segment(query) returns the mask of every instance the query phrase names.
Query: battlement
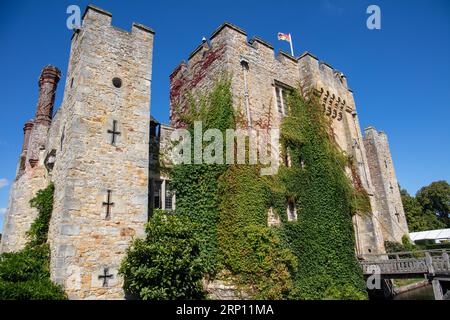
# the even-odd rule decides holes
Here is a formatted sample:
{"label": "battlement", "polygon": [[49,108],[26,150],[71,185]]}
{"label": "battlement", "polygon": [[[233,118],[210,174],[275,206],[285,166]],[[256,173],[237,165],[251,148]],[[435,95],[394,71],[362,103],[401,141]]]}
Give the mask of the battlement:
{"label": "battlement", "polygon": [[320,60],[315,56],[309,52],[305,52],[297,59],[301,65],[301,67],[304,67],[304,71],[315,73],[322,79],[334,86],[341,87],[346,90],[352,92],[348,87],[347,81],[347,77],[340,71],[336,69],[328,63]]}
{"label": "battlement", "polygon": [[132,35],[133,34],[142,32],[147,33],[154,35],[155,34],[154,30],[146,26],[139,23],[133,22],[131,28],[131,32],[119,28],[112,25],[112,14],[105,10],[97,7],[93,5],[88,5],[86,8],[84,13],[82,17],[82,28],[89,27],[87,26],[91,25],[112,27],[116,30]]}
{"label": "battlement", "polygon": [[364,139],[373,139],[379,137],[386,138],[387,136],[385,132],[383,131],[378,131],[375,127],[371,126],[369,126],[364,129]]}
{"label": "battlement", "polygon": [[219,49],[229,46],[234,46],[247,47],[253,52],[265,57],[265,61],[269,62],[273,58],[275,62],[287,63],[288,67],[300,68],[300,70],[306,73],[315,73],[319,83],[325,85],[325,83],[334,87],[341,87],[339,91],[343,90],[351,92],[347,85],[347,78],[342,72],[334,68],[328,63],[320,60],[315,56],[309,52],[305,52],[298,57],[294,57],[290,54],[280,49],[275,55],[274,46],[268,42],[257,36],[253,36],[249,41],[247,32],[243,29],[229,22],[224,22],[209,36],[209,41],[202,41],[189,55],[187,62],[184,61],[178,65],[170,75],[171,80],[181,72],[187,72],[202,60],[208,60],[207,53]]}

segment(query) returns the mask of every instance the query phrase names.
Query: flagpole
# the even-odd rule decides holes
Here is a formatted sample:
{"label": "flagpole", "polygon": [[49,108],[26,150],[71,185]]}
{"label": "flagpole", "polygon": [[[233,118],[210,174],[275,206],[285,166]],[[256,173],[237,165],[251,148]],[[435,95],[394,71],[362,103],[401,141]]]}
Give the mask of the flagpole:
{"label": "flagpole", "polygon": [[290,44],[291,54],[294,58],[294,51],[293,50],[292,37],[290,33],[289,36],[290,42],[289,40]]}

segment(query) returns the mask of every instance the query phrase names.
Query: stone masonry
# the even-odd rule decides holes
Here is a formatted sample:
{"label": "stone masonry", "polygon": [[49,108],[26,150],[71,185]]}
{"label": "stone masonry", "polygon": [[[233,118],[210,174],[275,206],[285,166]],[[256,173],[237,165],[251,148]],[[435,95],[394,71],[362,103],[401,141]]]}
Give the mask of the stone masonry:
{"label": "stone masonry", "polygon": [[[371,128],[366,128],[364,139],[361,132],[352,91],[348,88],[346,76],[307,52],[297,58],[281,51],[276,55],[272,46],[257,36],[248,41],[246,31],[226,22],[214,32],[208,41],[203,41],[190,55],[188,61],[180,64],[170,76],[170,126],[162,125],[150,117],[150,93],[154,31],[134,22],[130,32],[111,26],[112,14],[93,6],[88,6],[83,17],[82,27],[73,34],[62,105],[53,113],[55,94],[61,73],[55,66],[45,66],[39,79],[39,95],[35,117],[24,124],[24,140],[9,201],[0,252],[21,250],[27,242],[26,232],[38,213],[29,206],[29,200],[52,181],[55,185],[54,204],[48,239],[51,250],[51,279],[62,285],[70,299],[124,299],[123,281],[118,275],[119,265],[132,238],[144,236],[144,226],[154,205],[155,183],[162,181],[159,199],[165,209],[171,202],[163,202],[160,194],[166,194],[167,176],[163,168],[170,166],[167,155],[170,144],[169,134],[176,128],[183,126],[180,115],[188,109],[187,93],[206,93],[220,77],[230,77],[234,104],[242,119],[241,127],[278,128],[287,112],[285,98],[289,90],[299,88],[304,95],[315,94],[320,98],[322,110],[330,119],[335,140],[340,149],[352,159],[356,169],[348,168],[349,179],[356,174],[361,185],[370,194],[371,212],[362,212],[354,217],[357,254],[384,252],[384,240],[399,241],[408,231],[386,135]],[[234,288],[225,283],[219,282],[205,285],[213,297],[227,297]],[[269,209],[268,224],[276,224],[280,214]]]}

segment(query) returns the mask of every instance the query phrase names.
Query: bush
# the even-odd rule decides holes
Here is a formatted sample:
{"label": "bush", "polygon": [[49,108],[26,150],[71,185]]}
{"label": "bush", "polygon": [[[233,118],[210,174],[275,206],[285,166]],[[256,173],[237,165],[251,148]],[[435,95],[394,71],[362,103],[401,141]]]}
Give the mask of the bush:
{"label": "bush", "polygon": [[66,298],[62,288],[51,281],[49,268],[50,260],[50,251],[49,247],[46,243],[50,219],[53,208],[53,197],[54,187],[51,183],[47,188],[40,190],[34,198],[30,200],[30,205],[38,210],[38,215],[27,233],[30,239],[25,248],[21,251],[10,253],[4,253],[0,255],[0,300],[58,300]]}
{"label": "bush", "polygon": [[50,254],[48,244],[35,247],[29,247],[14,253],[4,253],[0,255],[0,300],[56,300],[65,299],[65,295],[60,286],[56,285],[50,281],[49,262],[49,258]]}
{"label": "bush", "polygon": [[200,257],[199,240],[194,231],[194,226],[187,219],[174,215],[167,215],[156,210],[146,226],[146,239],[136,239],[128,249],[127,254],[121,265],[119,272],[124,276],[124,290],[132,296],[146,300],[198,299],[203,297],[201,281],[204,273],[204,268]]}

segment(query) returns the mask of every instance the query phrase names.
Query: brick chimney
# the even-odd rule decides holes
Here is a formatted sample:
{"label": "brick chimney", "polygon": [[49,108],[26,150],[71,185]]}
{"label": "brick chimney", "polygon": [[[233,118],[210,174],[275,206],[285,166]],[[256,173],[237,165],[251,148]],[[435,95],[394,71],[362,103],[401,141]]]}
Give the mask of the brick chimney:
{"label": "brick chimney", "polygon": [[[31,167],[33,168],[38,164],[41,150],[44,149],[47,141],[48,133],[52,120],[55,97],[57,86],[61,76],[60,70],[53,66],[49,65],[44,67],[39,78],[39,95],[34,122],[28,137],[29,141],[27,144],[26,158]],[[26,149],[25,142],[24,142],[24,146]],[[27,130],[31,127],[27,127]]]}
{"label": "brick chimney", "polygon": [[26,122],[23,128],[24,134],[24,136],[22,148],[22,154],[25,154],[28,148],[28,145],[30,138],[31,131],[34,125],[34,121],[32,120],[30,120]]}
{"label": "brick chimney", "polygon": [[61,76],[60,70],[54,66],[48,65],[42,71],[39,80],[39,95],[35,119],[35,124],[43,124],[47,126],[50,126],[52,120],[56,89]]}

